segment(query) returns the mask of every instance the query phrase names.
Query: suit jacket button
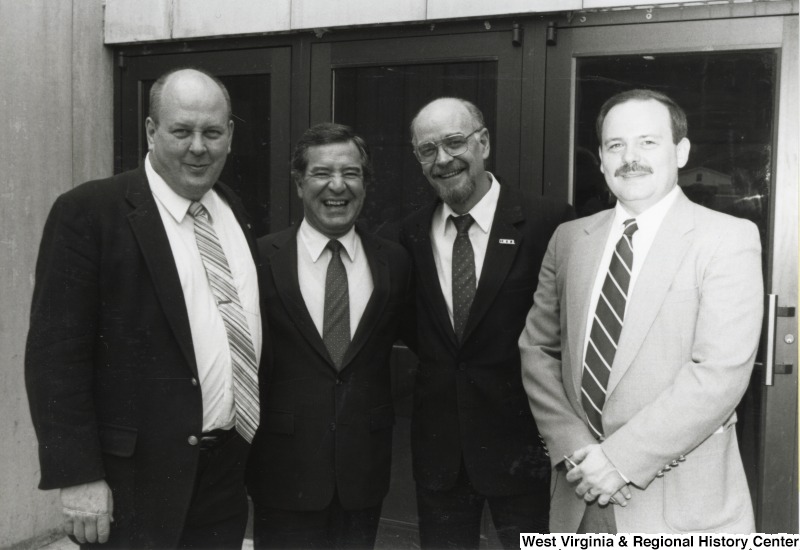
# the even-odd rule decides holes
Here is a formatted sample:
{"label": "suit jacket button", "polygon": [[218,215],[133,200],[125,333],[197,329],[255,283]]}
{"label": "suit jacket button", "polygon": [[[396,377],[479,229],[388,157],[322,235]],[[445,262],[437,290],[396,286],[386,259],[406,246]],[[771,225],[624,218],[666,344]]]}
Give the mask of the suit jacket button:
{"label": "suit jacket button", "polygon": [[192,435],[188,437],[188,443],[193,446],[196,446],[199,442],[198,438],[196,436]]}
{"label": "suit jacket button", "polygon": [[196,378],[192,378],[191,381],[192,386],[198,386],[198,380]]}
{"label": "suit jacket button", "polygon": [[330,431],[334,431],[336,430],[336,426],[335,422],[331,422],[329,425],[329,427]]}
{"label": "suit jacket button", "polygon": [[336,380],[336,385],[340,385],[343,384],[343,380],[342,379],[337,377]]}

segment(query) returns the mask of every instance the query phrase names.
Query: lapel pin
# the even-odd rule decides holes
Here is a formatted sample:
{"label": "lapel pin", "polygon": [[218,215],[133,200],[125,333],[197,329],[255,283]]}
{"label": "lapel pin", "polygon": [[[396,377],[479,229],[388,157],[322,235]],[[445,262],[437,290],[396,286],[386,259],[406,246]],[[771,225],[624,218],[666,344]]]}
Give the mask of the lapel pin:
{"label": "lapel pin", "polygon": [[515,244],[515,240],[513,239],[501,239],[503,238],[499,239],[499,244],[513,245]]}

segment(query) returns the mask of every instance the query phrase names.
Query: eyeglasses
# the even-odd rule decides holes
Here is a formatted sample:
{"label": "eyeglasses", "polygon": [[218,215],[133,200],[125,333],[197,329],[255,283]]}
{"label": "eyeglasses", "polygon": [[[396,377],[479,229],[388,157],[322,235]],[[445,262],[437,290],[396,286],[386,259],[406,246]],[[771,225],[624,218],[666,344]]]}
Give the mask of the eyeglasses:
{"label": "eyeglasses", "polygon": [[428,164],[434,162],[437,156],[440,145],[449,156],[456,156],[464,154],[467,150],[468,146],[468,139],[477,132],[481,131],[485,127],[481,126],[470,133],[466,135],[459,133],[449,135],[440,140],[424,142],[414,147],[414,154],[420,164]]}

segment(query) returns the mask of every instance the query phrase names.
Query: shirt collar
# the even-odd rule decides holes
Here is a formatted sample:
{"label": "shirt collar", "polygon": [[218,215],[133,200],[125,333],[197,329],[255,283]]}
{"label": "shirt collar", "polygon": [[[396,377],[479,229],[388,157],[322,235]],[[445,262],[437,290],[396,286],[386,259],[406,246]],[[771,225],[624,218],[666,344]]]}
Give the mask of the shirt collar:
{"label": "shirt collar", "polygon": [[674,203],[680,193],[680,187],[676,184],[671,191],[656,203],[638,215],[634,216],[626,210],[619,200],[615,207],[615,227],[619,226],[621,227],[624,221],[631,218],[635,218],[637,223],[638,231],[653,232],[657,230],[670,208]]}
{"label": "shirt collar", "polygon": [[[299,228],[299,234],[302,240],[310,254],[312,260],[315,264],[321,256],[331,238],[325,235],[309,224],[304,217]],[[352,263],[356,260],[357,248],[357,244],[355,227],[353,226],[346,234],[336,239],[343,245],[343,247]]]}
{"label": "shirt collar", "polygon": [[[150,158],[150,153],[148,153],[145,159],[145,171],[151,191],[156,198],[175,220],[179,225],[184,220],[192,201],[177,194],[153,168]],[[217,195],[210,190],[199,201],[204,205],[209,213],[211,221],[213,221],[217,212]]]}
{"label": "shirt collar", "polygon": [[[500,187],[491,173],[486,172],[490,179],[490,188],[487,192],[473,208],[468,212],[473,218],[476,224],[484,233],[488,234],[491,228],[499,197],[500,191]],[[461,214],[455,213],[449,205],[443,202],[440,214],[440,220],[444,231],[447,231],[448,224],[446,223],[450,215],[457,217]]]}

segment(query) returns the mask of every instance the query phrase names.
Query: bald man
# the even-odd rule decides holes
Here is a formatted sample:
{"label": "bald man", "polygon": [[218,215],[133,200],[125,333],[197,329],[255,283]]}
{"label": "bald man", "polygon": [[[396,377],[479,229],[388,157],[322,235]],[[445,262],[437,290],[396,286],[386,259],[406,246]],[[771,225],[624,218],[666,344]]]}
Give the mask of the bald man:
{"label": "bald man", "polygon": [[422,108],[411,124],[414,155],[439,199],[404,220],[400,238],[411,254],[416,275],[416,318],[419,364],[415,385],[412,431],[412,452],[422,548],[479,548],[482,510],[487,503],[503,548],[519,548],[519,532],[547,532],[549,499],[549,463],[522,386],[517,341],[533,299],[539,267],[549,239],[558,224],[572,216],[568,205],[525,197],[516,188],[501,184],[484,166],[490,154],[490,134],[476,105],[459,98],[438,98]]}
{"label": "bald man", "polygon": [[26,356],[26,381],[32,417],[38,438],[41,472],[40,489],[60,489],[65,531],[83,546],[98,542],[109,548],[241,548],[247,519],[247,501],[242,472],[258,416],[257,372],[262,343],[254,243],[239,200],[218,179],[230,149],[233,131],[229,94],[219,80],[199,70],[183,69],[164,74],[152,87],[146,128],[149,150],[142,167],[104,180],[85,183],[57,198],[47,221],[39,253]]}

